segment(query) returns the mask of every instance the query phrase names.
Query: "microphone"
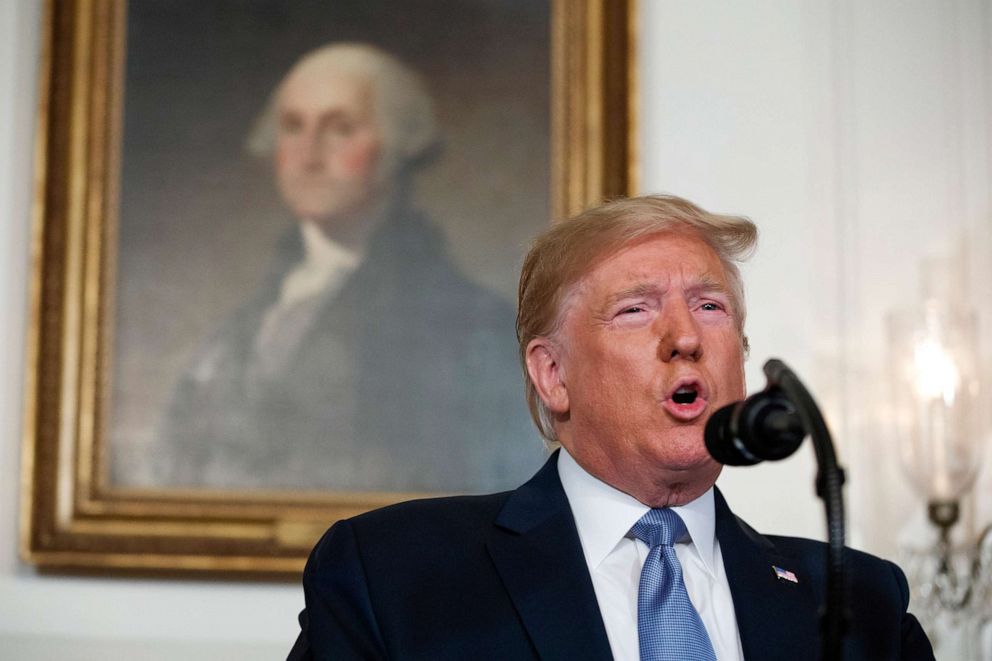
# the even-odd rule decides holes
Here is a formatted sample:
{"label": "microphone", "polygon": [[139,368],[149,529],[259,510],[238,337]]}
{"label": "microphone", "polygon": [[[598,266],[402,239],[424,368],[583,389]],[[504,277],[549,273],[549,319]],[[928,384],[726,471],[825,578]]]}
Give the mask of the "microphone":
{"label": "microphone", "polygon": [[778,386],[773,385],[745,399],[721,408],[714,412],[706,424],[704,437],[707,450],[715,460],[725,465],[740,466],[754,465],[764,460],[780,460],[794,453],[805,437],[807,432],[795,408]]}

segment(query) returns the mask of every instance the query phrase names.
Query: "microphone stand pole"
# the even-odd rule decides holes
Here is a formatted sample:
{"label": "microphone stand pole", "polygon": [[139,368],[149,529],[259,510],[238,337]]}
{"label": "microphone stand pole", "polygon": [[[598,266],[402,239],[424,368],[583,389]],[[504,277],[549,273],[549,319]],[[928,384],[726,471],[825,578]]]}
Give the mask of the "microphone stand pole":
{"label": "microphone stand pole", "polygon": [[763,368],[769,383],[778,387],[794,405],[805,428],[809,433],[814,446],[818,467],[816,486],[817,495],[824,501],[828,533],[826,597],[824,610],[821,614],[822,654],[822,661],[840,661],[842,652],[842,641],[847,629],[846,595],[844,551],[845,528],[842,487],[845,481],[844,469],[839,466],[831,437],[823,417],[811,395],[799,379],[780,359],[769,359]]}

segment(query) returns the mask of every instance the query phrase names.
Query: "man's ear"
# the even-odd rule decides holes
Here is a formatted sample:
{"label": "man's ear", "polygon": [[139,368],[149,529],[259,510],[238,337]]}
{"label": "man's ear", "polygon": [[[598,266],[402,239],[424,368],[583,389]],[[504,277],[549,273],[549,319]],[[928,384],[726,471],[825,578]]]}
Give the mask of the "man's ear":
{"label": "man's ear", "polygon": [[566,414],[569,409],[569,400],[561,363],[561,352],[557,344],[546,338],[538,337],[528,343],[525,356],[528,374],[539,396],[549,411],[555,414]]}

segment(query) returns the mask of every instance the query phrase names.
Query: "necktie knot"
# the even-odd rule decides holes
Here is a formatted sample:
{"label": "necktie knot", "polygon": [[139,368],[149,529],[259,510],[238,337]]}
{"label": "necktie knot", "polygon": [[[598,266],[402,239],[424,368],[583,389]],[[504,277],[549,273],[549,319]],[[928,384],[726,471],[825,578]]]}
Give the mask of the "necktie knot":
{"label": "necktie knot", "polygon": [[687,538],[688,534],[685,524],[679,515],[671,509],[665,508],[661,509],[651,509],[638,520],[630,530],[631,535],[647,544],[650,549],[660,545],[665,546],[670,546]]}

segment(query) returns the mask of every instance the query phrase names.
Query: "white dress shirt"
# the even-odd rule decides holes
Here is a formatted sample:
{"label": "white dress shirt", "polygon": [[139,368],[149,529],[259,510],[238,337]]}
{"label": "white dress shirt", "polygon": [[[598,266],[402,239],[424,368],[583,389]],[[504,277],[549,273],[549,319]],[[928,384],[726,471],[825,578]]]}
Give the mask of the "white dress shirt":
{"label": "white dress shirt", "polygon": [[[629,530],[651,508],[589,474],[562,448],[558,462],[559,475],[574,516],[578,533],[612,651],[615,659],[636,661],[639,657],[637,622],[638,589],[641,571],[649,550],[642,541],[627,537]],[[718,661],[744,661],[732,598],[719,544],[715,536],[714,494],[712,489],[685,506],[671,508],[683,519],[692,541],[675,545],[676,554],[682,567],[687,592],[707,631]]]}

